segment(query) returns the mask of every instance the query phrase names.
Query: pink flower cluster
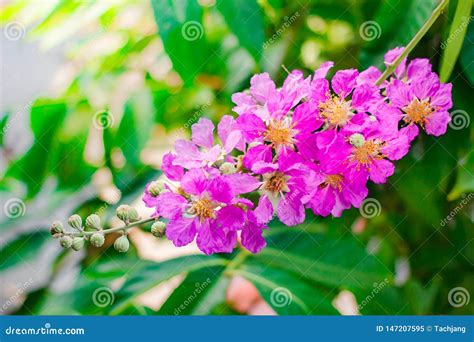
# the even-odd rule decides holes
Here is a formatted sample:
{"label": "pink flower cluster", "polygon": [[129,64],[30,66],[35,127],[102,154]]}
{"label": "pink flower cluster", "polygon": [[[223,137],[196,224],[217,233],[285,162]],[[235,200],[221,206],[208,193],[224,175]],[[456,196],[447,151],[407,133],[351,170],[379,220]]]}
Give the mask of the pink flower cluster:
{"label": "pink flower cluster", "polygon": [[[217,142],[214,135],[215,127],[210,120],[202,118],[192,126],[192,140],[177,140],[174,153],[165,154],[162,169],[167,179],[156,191],[156,183],[148,184],[144,197],[144,204],[155,209],[155,216],[168,220],[166,235],[177,246],[187,245],[195,239],[198,246],[204,253],[231,252],[237,244],[239,233],[242,246],[256,254],[266,245],[262,232],[275,215],[288,227],[304,222],[306,208],[321,216],[340,216],[345,209],[359,207],[368,194],[367,184],[369,180],[379,184],[384,183],[394,172],[394,161],[406,155],[413,140],[421,128],[431,135],[438,136],[445,133],[450,119],[448,111],[452,105],[450,84],[441,84],[427,59],[414,59],[408,65],[405,59],[397,68],[394,74],[380,85],[375,85],[382,72],[373,66],[362,72],[352,69],[337,71],[329,82],[325,77],[334,64],[328,61],[306,79],[300,70],[289,73],[281,88],[277,88],[266,72],[252,77],[249,91],[234,94],[232,98],[237,117],[223,116],[217,127]],[[404,49],[397,48],[386,53],[385,62],[390,65]]]}

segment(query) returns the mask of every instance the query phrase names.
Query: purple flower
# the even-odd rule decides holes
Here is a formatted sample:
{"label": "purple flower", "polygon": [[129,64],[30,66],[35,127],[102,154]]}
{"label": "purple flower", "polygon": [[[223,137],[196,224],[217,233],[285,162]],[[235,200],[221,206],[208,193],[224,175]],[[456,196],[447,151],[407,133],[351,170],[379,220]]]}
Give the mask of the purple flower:
{"label": "purple flower", "polygon": [[342,135],[338,134],[333,130],[329,130],[318,134],[317,140],[319,151],[318,159],[319,163],[315,165],[316,173],[312,173],[311,182],[313,185],[311,193],[303,199],[305,201],[308,208],[312,209],[315,214],[323,216],[327,216],[331,214],[336,217],[341,216],[342,211],[353,206],[358,208],[368,193],[366,185],[367,179],[367,174],[363,172],[353,172],[346,161],[350,157],[351,148]]}
{"label": "purple flower", "polygon": [[262,161],[256,162],[252,168],[253,173],[262,175],[262,182],[259,188],[259,192],[261,196],[255,212],[258,221],[265,224],[273,218],[275,212],[282,223],[291,226],[302,223],[305,217],[305,212],[303,199],[309,192],[309,185],[306,180],[312,172],[301,156],[291,151],[287,151],[279,156],[277,163],[270,163]]}
{"label": "purple flower", "polygon": [[407,125],[407,133],[411,140],[418,135],[418,126],[422,127],[429,135],[440,136],[446,132],[447,126],[451,119],[448,110],[452,107],[451,84],[441,84],[438,77],[435,73],[431,73],[423,77],[412,79],[409,84],[397,79],[393,80],[387,87],[387,95],[392,105],[402,110],[403,114],[402,118],[403,123]]}

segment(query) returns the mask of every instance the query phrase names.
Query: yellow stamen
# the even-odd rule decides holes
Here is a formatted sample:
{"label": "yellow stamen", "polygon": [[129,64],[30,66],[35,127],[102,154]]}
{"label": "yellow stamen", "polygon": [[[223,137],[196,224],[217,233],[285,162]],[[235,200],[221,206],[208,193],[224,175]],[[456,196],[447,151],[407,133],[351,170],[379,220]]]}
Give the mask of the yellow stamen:
{"label": "yellow stamen", "polygon": [[281,192],[289,192],[289,187],[288,189],[287,182],[289,177],[284,174],[284,173],[277,171],[270,174],[264,175],[264,182],[263,189],[267,191],[272,193],[277,194]]}
{"label": "yellow stamen", "polygon": [[342,100],[337,96],[328,98],[324,103],[320,103],[319,107],[321,111],[321,115],[326,121],[326,122],[332,126],[340,127],[345,125],[349,121],[353,115],[350,102]]}
{"label": "yellow stamen", "polygon": [[264,138],[275,146],[292,146],[294,143],[293,137],[296,133],[293,129],[292,125],[284,120],[280,121],[274,120],[269,123],[267,131],[265,134]]}
{"label": "yellow stamen", "polygon": [[408,105],[402,108],[405,113],[404,121],[408,123],[413,123],[418,124],[423,126],[434,111],[434,109],[431,105],[427,99],[421,101],[416,98],[411,101]]}
{"label": "yellow stamen", "polygon": [[333,189],[337,189],[340,193],[342,191],[342,187],[341,184],[344,178],[342,175],[338,174],[327,175],[325,182],[321,184],[321,187],[331,186]]}
{"label": "yellow stamen", "polygon": [[201,222],[209,218],[214,218],[216,217],[215,212],[215,207],[214,203],[210,200],[205,198],[206,199],[201,199],[195,202],[192,206],[192,210],[195,214],[199,218]]}
{"label": "yellow stamen", "polygon": [[381,141],[372,139],[366,141],[359,147],[355,147],[353,153],[351,157],[351,161],[355,161],[359,164],[361,164],[368,168],[375,158],[377,160],[385,158],[385,155],[381,152],[381,148],[383,147],[385,143]]}

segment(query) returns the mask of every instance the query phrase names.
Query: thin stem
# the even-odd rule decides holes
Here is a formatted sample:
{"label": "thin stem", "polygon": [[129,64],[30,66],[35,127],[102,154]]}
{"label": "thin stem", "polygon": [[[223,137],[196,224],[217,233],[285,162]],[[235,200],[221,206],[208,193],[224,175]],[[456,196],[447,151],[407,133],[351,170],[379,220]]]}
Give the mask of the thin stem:
{"label": "thin stem", "polygon": [[[130,224],[108,229],[101,231],[105,234],[107,234],[119,231],[124,230],[124,231],[133,227],[150,222],[155,220],[155,218],[149,218],[131,223]],[[92,234],[99,232],[97,231],[84,231],[80,233],[66,234],[67,235],[77,236],[81,236],[94,235]]]}
{"label": "thin stem", "polygon": [[404,49],[397,59],[387,66],[387,68],[376,82],[376,85],[380,85],[394,72],[396,68],[402,61],[414,48],[431,27],[437,19],[441,14],[446,6],[450,0],[442,0],[439,4],[428,19],[423,25]]}

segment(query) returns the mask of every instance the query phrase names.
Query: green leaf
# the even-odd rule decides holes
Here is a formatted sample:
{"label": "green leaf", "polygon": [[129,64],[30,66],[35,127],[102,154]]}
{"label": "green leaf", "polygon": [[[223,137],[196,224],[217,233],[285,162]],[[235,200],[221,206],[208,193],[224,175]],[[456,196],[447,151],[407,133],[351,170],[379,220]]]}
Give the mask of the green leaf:
{"label": "green leaf", "polygon": [[188,84],[198,75],[201,69],[213,53],[210,49],[205,39],[202,21],[202,10],[197,1],[177,0],[152,0],[152,4],[158,29],[166,52],[173,63],[173,67],[183,79],[184,82]]}
{"label": "green leaf", "polygon": [[159,263],[148,262],[144,262],[130,272],[131,276],[124,284],[116,294],[116,305],[111,309],[111,314],[118,314],[130,304],[134,298],[159,284],[164,281],[183,273],[199,270],[205,268],[227,264],[227,260],[214,256],[192,255],[178,258]]}
{"label": "green leaf", "polygon": [[220,266],[205,268],[195,271],[189,273],[183,281],[174,291],[160,309],[158,314],[169,315],[203,315],[210,314],[219,305],[225,302],[226,290],[230,281],[228,277],[223,276],[224,267]]}
{"label": "green leaf", "polygon": [[470,15],[472,8],[472,0],[458,0],[456,11],[454,17],[445,46],[443,44],[444,52],[441,60],[440,75],[440,82],[447,82],[453,70],[461,50],[463,42],[470,19]]}
{"label": "green leaf", "polygon": [[473,175],[474,171],[474,153],[471,152],[463,159],[461,159],[457,169],[457,175],[455,183],[452,189],[448,195],[448,200],[452,201],[460,197],[464,193],[466,193],[474,191],[474,179]]}
{"label": "green leaf", "polygon": [[223,16],[227,24],[231,30],[236,36],[242,46],[246,48],[256,61],[260,60],[261,51],[265,38],[264,31],[262,10],[255,0],[236,0],[232,1],[220,0],[217,3],[217,8]]}
{"label": "green leaf", "polygon": [[66,105],[63,103],[57,103],[47,100],[38,100],[32,107],[30,115],[30,125],[35,139],[32,146],[23,157],[18,160],[7,170],[6,177],[13,177],[25,181],[28,188],[28,195],[31,197],[39,191],[48,173],[48,163],[51,156],[50,152],[53,147],[55,138],[58,130],[61,126],[66,115]]}
{"label": "green leaf", "polygon": [[383,64],[383,55],[389,50],[398,46],[405,46],[422,26],[431,14],[438,1],[418,0],[388,0],[383,2],[372,20],[376,23],[374,27],[379,35],[377,38],[368,40],[363,47],[360,54],[360,63],[364,69],[372,65],[381,67]]}
{"label": "green leaf", "polygon": [[474,21],[471,21],[468,27],[463,46],[461,51],[460,60],[461,65],[465,74],[469,80],[470,84],[474,86],[474,63],[471,62],[474,60]]}
{"label": "green leaf", "polygon": [[363,288],[369,286],[376,282],[393,277],[387,267],[376,257],[368,254],[360,243],[349,237],[342,238],[335,240],[320,234],[315,234],[292,228],[293,229],[275,235],[271,235],[267,238],[268,246],[255,256],[256,259],[270,266],[284,269],[297,275],[321,284],[340,287],[354,287]]}
{"label": "green leaf", "polygon": [[46,243],[51,241],[50,233],[42,231],[31,234],[25,234],[18,237],[18,238],[2,248],[2,252],[0,255],[0,271],[3,271],[18,264],[24,263],[36,257]]}
{"label": "green leaf", "polygon": [[297,315],[320,314],[338,314],[337,310],[332,306],[333,293],[323,291],[314,285],[310,285],[307,281],[284,270],[272,267],[265,263],[261,263],[254,260],[249,260],[240,268],[233,272],[244,277],[255,285],[266,302],[280,315]]}

